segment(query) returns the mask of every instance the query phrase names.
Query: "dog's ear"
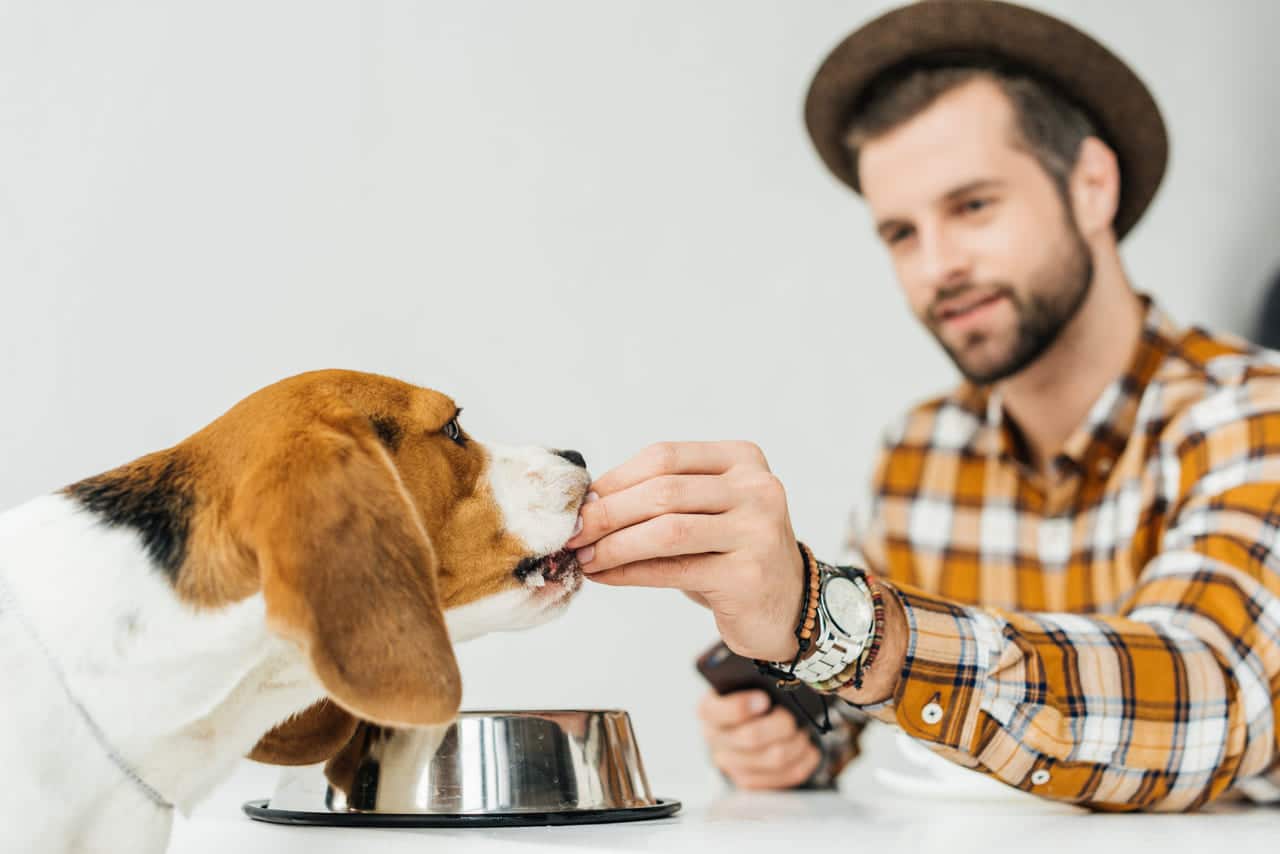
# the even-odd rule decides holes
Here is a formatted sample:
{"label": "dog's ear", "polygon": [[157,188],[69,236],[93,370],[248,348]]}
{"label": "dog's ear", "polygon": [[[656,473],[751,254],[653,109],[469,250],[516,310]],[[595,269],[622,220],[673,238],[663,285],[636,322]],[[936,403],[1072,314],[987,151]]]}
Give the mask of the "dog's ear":
{"label": "dog's ear", "polygon": [[461,681],[437,591],[437,558],[418,512],[370,421],[337,400],[313,404],[291,433],[258,460],[233,503],[232,525],[256,560],[270,629],[301,646],[330,699],[357,718],[392,726],[420,726],[453,720],[460,704]]}
{"label": "dog's ear", "polygon": [[251,760],[274,765],[307,765],[327,760],[336,755],[351,739],[359,723],[356,718],[326,698],[276,726],[260,739],[248,756]]}
{"label": "dog's ear", "polygon": [[361,722],[357,726],[352,736],[325,764],[324,773],[329,784],[346,796],[349,806],[354,806],[353,801],[359,802],[358,792],[366,788],[368,782],[373,784],[370,788],[376,790],[377,762],[366,762],[373,745],[389,739],[395,731]]}

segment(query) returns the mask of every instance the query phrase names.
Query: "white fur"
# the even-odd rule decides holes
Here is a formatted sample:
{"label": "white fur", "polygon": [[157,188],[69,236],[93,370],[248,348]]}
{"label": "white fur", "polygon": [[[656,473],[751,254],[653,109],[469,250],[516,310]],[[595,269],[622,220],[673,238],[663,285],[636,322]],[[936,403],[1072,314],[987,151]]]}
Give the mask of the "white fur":
{"label": "white fur", "polygon": [[[578,509],[590,479],[586,470],[543,448],[483,445],[488,456],[487,481],[501,514],[504,529],[521,540],[531,556],[542,556],[558,550],[573,534]],[[512,631],[535,627],[557,616],[567,604],[569,596],[582,584],[579,575],[566,578],[557,592],[547,590],[548,581],[541,573],[531,573],[524,580],[524,585],[447,611],[445,617],[451,640],[458,643],[495,631]]]}
{"label": "white fur", "polygon": [[268,634],[260,595],[218,610],[198,611],[178,599],[131,529],[108,527],[68,497],[50,494],[0,515],[0,575],[22,614],[0,613],[5,643],[0,644],[0,670],[10,685],[22,687],[0,705],[0,761],[21,783],[22,798],[0,798],[0,850],[162,852],[171,818],[112,764],[67,696],[68,689],[120,757],[166,800],[185,812],[212,789],[273,725],[323,696],[296,649]]}
{"label": "white fur", "polygon": [[543,448],[535,447],[515,447],[487,444],[485,448],[489,457],[487,476],[493,496],[500,509],[506,530],[521,540],[533,555],[543,555],[555,551],[572,536],[579,503],[590,481],[587,471]]}
{"label": "white fur", "polygon": [[[108,527],[74,500],[59,494],[42,497],[0,515],[0,584],[15,601],[0,608],[0,670],[10,688],[0,706],[0,762],[16,785],[11,797],[0,799],[0,851],[102,851],[156,854],[165,849],[173,812],[156,804],[114,764],[84,718],[85,713],[113,751],[162,798],[185,813],[211,790],[269,729],[325,695],[298,649],[267,630],[261,594],[219,609],[196,609],[179,599],[132,529]],[[585,470],[543,449],[489,447],[488,482],[507,528],[536,556],[553,551],[571,536],[579,502],[589,480]],[[534,626],[561,612],[577,580],[553,593],[541,576],[530,576],[524,585],[445,614],[454,644],[489,631]]]}
{"label": "white fur", "polygon": [[[0,851],[159,854],[166,846],[173,814],[155,803],[115,765],[67,694],[80,704],[113,751],[159,795],[184,813],[206,795],[271,727],[324,696],[298,649],[267,631],[261,594],[222,608],[199,610],[179,600],[164,574],[151,562],[135,530],[109,527],[71,498],[50,494],[0,515],[0,581],[17,606],[0,606],[0,667],[7,689],[0,707],[0,762],[14,786],[13,797],[0,798]],[[536,557],[555,550],[572,535],[578,504],[589,480],[586,471],[543,449],[490,446],[487,479],[506,526]],[[446,613],[451,638],[457,643],[489,631],[533,626],[558,614],[581,579],[574,577],[555,589],[540,577],[529,577],[524,585]]]}
{"label": "white fur", "polygon": [[370,755],[378,761],[378,792],[376,804],[377,809],[388,812],[412,812],[419,808],[421,796],[419,790],[422,785],[422,769],[427,766],[435,755],[451,724],[421,727],[406,733],[397,733],[395,750],[388,755],[382,752],[386,742],[378,742],[370,746]]}
{"label": "white fur", "polygon": [[446,611],[445,615],[446,623],[452,642],[456,644],[496,631],[511,631],[527,629],[542,624],[559,615],[568,602],[568,595],[553,598],[533,596],[528,590],[516,588]]}

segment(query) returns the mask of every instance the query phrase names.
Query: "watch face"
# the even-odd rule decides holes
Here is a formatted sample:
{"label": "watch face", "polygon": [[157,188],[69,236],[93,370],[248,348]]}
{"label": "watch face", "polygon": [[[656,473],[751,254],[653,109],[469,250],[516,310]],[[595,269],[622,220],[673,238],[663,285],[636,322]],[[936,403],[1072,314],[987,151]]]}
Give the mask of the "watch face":
{"label": "watch face", "polygon": [[829,579],[823,591],[823,603],[828,614],[837,629],[846,636],[861,640],[870,629],[873,621],[872,605],[869,598],[848,578],[840,576]]}

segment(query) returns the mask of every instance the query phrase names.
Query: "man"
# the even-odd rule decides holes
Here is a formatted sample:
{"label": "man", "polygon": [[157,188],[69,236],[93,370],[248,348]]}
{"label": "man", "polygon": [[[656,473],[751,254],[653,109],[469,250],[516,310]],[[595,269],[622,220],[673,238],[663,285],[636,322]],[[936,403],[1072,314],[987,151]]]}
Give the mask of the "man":
{"label": "man", "polygon": [[[891,12],[850,35],[818,70],[805,105],[808,128],[827,166],[865,198],[911,308],[966,377],[954,392],[916,407],[887,434],[874,483],[873,519],[856,543],[871,577],[821,564],[821,586],[812,588],[788,518],[785,493],[758,449],[743,442],[657,445],[599,479],[574,545],[590,578],[603,584],[678,587],[711,609],[729,647],[829,691],[963,765],[1044,797],[1106,809],[1192,810],[1232,790],[1260,791],[1277,756],[1275,685],[1280,685],[1280,366],[1241,343],[1178,327],[1129,283],[1116,247],[1154,196],[1167,157],[1164,128],[1154,101],[1138,78],[1108,50],[1060,20],[993,0],[927,0]],[[737,785],[760,788],[795,786],[819,766],[819,753],[781,709],[764,716],[747,694],[706,699],[701,711],[714,760]]]}

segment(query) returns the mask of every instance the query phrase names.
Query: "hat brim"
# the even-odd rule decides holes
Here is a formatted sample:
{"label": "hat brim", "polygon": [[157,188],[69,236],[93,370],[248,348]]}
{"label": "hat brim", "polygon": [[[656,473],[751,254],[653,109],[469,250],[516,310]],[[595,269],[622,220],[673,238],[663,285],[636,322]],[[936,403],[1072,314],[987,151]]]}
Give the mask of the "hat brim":
{"label": "hat brim", "polygon": [[988,57],[1026,69],[1031,75],[1048,80],[1091,117],[1104,141],[1116,151],[1121,173],[1121,196],[1113,226],[1119,239],[1137,223],[1156,193],[1168,162],[1168,139],[1163,119],[1152,95],[1135,73],[1104,46],[1065,22],[1036,11],[996,0],[919,0],[873,20],[844,39],[825,59],[815,74],[805,102],[805,123],[821,158],[838,179],[858,191],[856,169],[844,140],[851,120],[869,84],[886,71],[910,62],[931,62],[954,56]]}

